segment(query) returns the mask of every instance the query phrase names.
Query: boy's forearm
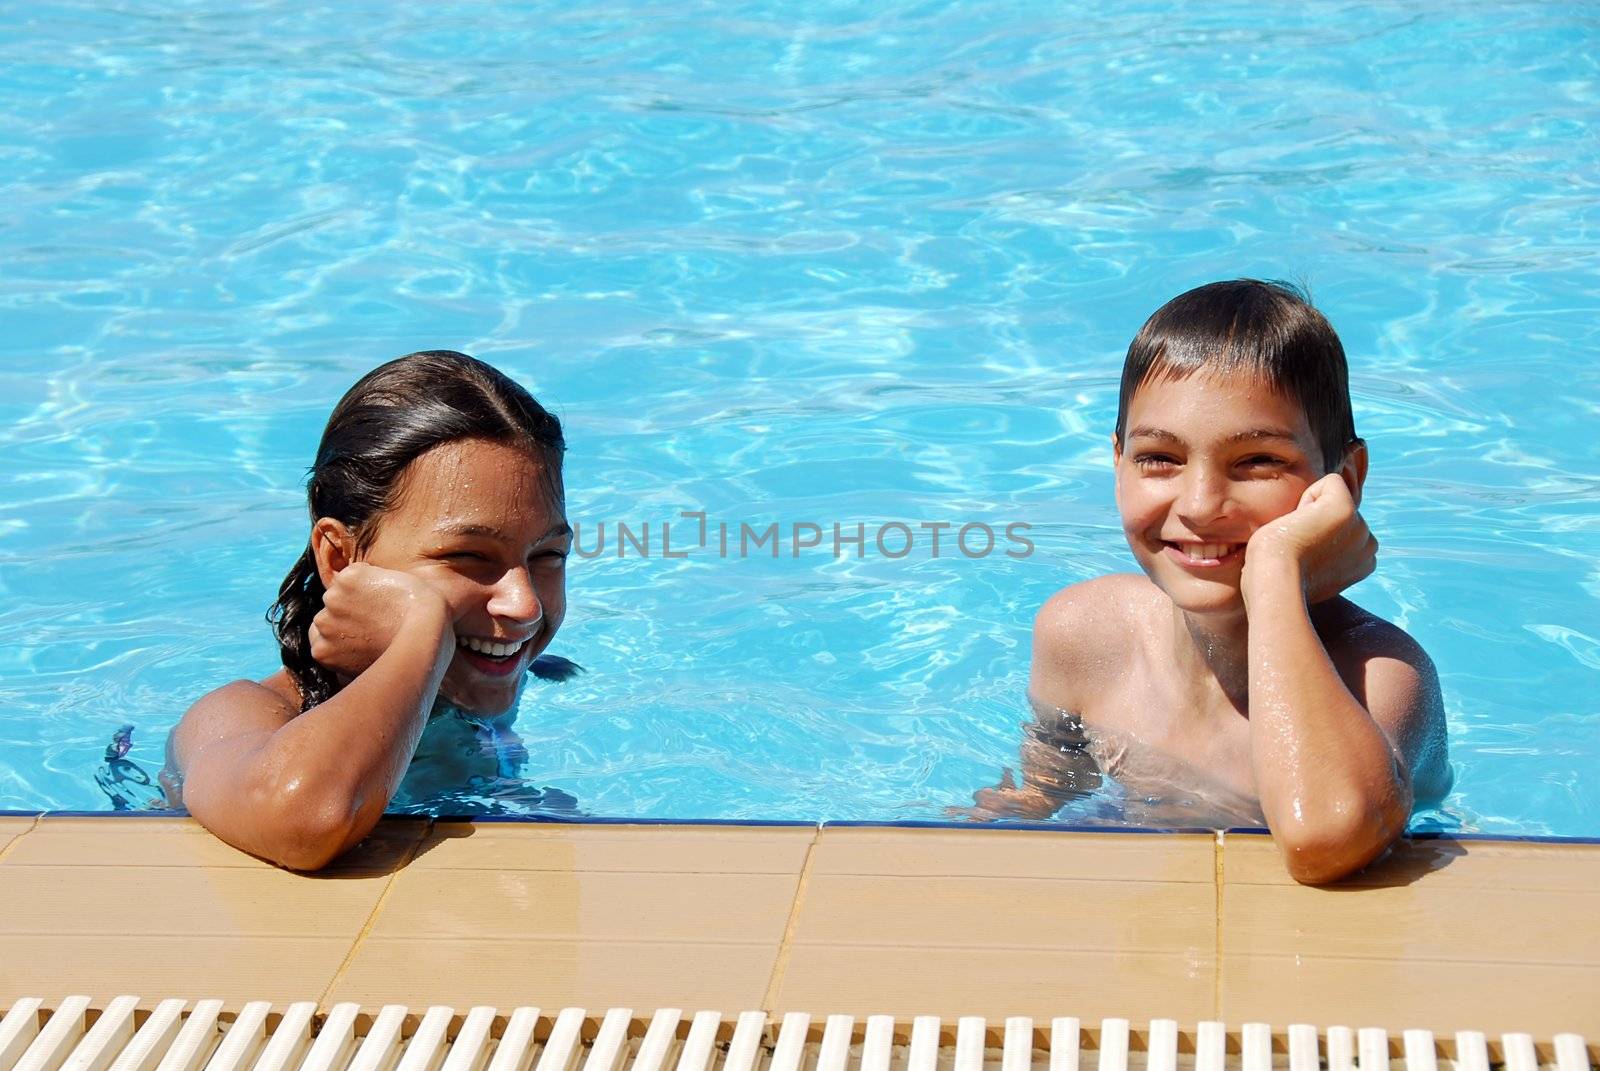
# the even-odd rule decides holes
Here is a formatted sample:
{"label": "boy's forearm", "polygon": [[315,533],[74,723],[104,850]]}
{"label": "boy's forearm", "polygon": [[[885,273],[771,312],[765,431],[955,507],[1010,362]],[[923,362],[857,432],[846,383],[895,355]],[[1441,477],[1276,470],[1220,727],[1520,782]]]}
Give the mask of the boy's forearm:
{"label": "boy's forearm", "polygon": [[1296,879],[1312,883],[1334,880],[1371,862],[1403,829],[1411,810],[1411,784],[1386,735],[1346,687],[1310,621],[1297,566],[1287,563],[1256,572],[1246,579],[1245,596],[1249,617],[1249,701],[1252,762],[1262,809]]}

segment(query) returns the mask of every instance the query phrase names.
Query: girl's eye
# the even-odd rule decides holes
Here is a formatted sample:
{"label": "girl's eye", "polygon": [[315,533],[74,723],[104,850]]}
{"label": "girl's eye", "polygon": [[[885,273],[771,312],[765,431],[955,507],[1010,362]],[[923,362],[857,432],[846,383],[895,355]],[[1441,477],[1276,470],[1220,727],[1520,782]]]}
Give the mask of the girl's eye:
{"label": "girl's eye", "polygon": [[446,554],[445,557],[450,560],[477,561],[483,561],[487,560],[482,554],[472,551],[459,551]]}
{"label": "girl's eye", "polygon": [[1250,466],[1257,467],[1265,466],[1270,467],[1279,467],[1288,463],[1282,459],[1266,455],[1259,455],[1246,459],[1245,464]]}
{"label": "girl's eye", "polygon": [[532,556],[532,560],[548,567],[557,567],[564,566],[568,556],[565,552],[557,551],[546,551]]}
{"label": "girl's eye", "polygon": [[1160,470],[1176,464],[1174,459],[1166,455],[1159,455],[1143,454],[1135,457],[1134,462],[1138,467],[1153,470]]}

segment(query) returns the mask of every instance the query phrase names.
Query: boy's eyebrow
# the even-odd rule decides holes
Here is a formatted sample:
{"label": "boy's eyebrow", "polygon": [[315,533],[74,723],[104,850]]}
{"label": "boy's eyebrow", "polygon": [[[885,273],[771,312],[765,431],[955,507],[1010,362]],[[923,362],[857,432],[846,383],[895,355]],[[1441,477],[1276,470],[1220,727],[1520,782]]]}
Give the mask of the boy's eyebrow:
{"label": "boy's eyebrow", "polygon": [[[1290,430],[1276,427],[1262,427],[1239,432],[1229,436],[1222,443],[1231,444],[1241,442],[1267,440],[1282,440],[1294,443],[1299,442]],[[1146,426],[1138,426],[1129,433],[1129,439],[1146,438],[1182,444],[1183,440],[1176,434],[1165,429]]]}
{"label": "boy's eyebrow", "polygon": [[[513,538],[495,527],[468,523],[445,524],[435,529],[435,534],[459,536],[484,536],[504,542],[514,542]],[[553,525],[534,542],[542,542],[555,538],[572,535],[571,525],[564,520]]]}

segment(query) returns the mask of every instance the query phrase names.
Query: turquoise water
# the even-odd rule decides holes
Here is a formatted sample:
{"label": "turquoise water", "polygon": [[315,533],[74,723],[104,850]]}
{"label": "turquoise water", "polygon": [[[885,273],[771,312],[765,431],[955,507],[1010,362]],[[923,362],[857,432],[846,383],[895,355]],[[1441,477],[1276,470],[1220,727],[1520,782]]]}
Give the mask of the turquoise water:
{"label": "turquoise water", "polygon": [[1364,512],[1384,545],[1379,572],[1352,595],[1421,639],[1442,671],[1459,787],[1449,806],[1467,828],[1506,833],[1600,834],[1600,567],[1600,371],[1596,367],[1600,18],[1589,3],[1309,3],[1292,12],[1239,3],[412,5],[124,1],[14,5],[0,15],[0,676],[0,809],[107,807],[91,776],[113,729],[134,724],[132,759],[157,766],[165,732],[193,698],[223,681],[276,668],[262,614],[304,538],[302,477],[331,404],[370,365],[415,348],[459,347],[509,370],[566,420],[572,517],[658,526],[689,510],[736,524],[1031,523],[1034,555],[833,558],[831,544],[793,557],[601,557],[572,563],[568,622],[551,649],[588,669],[572,682],[533,685],[518,716],[530,783],[561,788],[589,812],[637,817],[931,818],[1016,762],[1033,610],[1060,585],[1132,565],[1112,509],[1108,443],[1122,349],[1146,314],[1171,295],[1210,278],[1253,275],[1306,281],[1351,353],[1357,423],[1374,453]]}

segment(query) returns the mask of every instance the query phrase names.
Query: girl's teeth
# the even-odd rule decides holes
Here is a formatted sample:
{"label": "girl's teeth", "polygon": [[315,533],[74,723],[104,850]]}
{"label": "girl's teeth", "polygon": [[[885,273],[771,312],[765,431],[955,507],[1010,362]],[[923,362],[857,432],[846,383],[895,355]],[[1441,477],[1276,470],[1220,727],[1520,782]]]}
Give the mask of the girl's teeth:
{"label": "girl's teeth", "polygon": [[471,636],[458,638],[458,645],[465,647],[475,652],[497,658],[506,657],[519,651],[526,641],[510,644],[484,640]]}

